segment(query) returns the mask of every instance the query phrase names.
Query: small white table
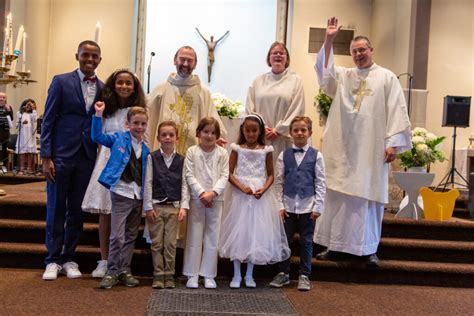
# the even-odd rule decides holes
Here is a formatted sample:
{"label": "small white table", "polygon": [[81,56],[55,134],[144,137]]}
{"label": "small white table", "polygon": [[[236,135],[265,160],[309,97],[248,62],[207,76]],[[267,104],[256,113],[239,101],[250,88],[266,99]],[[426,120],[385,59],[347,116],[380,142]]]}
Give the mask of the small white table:
{"label": "small white table", "polygon": [[396,213],[395,217],[418,219],[424,218],[423,208],[418,204],[419,189],[422,187],[429,186],[432,182],[434,178],[435,174],[433,173],[405,172],[393,172],[393,174],[395,181],[400,187],[403,190],[407,193],[408,199],[408,203]]}

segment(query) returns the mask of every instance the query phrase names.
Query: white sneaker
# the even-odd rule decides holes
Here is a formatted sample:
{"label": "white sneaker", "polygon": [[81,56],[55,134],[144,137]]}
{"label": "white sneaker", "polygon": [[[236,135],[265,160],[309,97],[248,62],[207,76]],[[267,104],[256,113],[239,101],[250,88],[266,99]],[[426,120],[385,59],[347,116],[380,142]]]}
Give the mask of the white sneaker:
{"label": "white sneaker", "polygon": [[82,275],[78,268],[78,264],[74,262],[71,261],[71,262],[64,263],[62,267],[63,268],[62,273],[66,274],[68,278],[72,278],[72,279],[76,278],[80,278]]}
{"label": "white sneaker", "polygon": [[99,263],[98,264],[96,268],[92,273],[92,277],[95,278],[104,278],[106,274],[107,270],[107,260],[101,260],[97,262]]}
{"label": "white sneaker", "polygon": [[248,288],[256,288],[256,283],[254,279],[252,278],[254,277],[245,277],[245,286]]}
{"label": "white sneaker", "polygon": [[62,267],[59,265],[55,263],[49,263],[46,267],[42,277],[43,280],[56,280],[57,278],[58,272],[62,270]]}
{"label": "white sneaker", "polygon": [[217,285],[214,279],[212,278],[205,278],[204,283],[205,288],[208,289],[213,289],[217,288]]}
{"label": "white sneaker", "polygon": [[197,289],[198,287],[198,276],[191,276],[193,277],[188,277],[188,280],[186,284],[186,287],[192,289]]}
{"label": "white sneaker", "polygon": [[229,287],[233,289],[237,289],[240,288],[241,284],[241,282],[242,278],[240,277],[234,277],[230,283]]}

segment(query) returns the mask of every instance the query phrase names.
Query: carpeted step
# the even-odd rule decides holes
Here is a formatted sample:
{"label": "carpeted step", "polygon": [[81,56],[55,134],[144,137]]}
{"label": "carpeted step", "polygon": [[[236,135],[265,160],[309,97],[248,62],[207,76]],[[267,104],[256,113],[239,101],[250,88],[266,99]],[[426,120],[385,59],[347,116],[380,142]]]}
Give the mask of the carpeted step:
{"label": "carpeted step", "polygon": [[418,239],[396,238],[383,237],[379,246],[378,252],[378,256],[386,260],[424,261],[442,262],[463,263],[474,264],[474,242],[468,241],[433,240],[427,239]]}
{"label": "carpeted step", "polygon": [[[432,261],[462,263],[474,263],[474,242],[464,241],[449,241],[422,239],[415,239],[383,237],[380,244],[378,252],[379,257],[385,259],[421,261]],[[2,233],[0,236],[0,242],[31,243],[44,243],[45,229],[45,221],[25,220],[21,221],[9,219],[0,219],[0,230]],[[86,246],[99,247],[98,232],[98,224],[92,223],[84,223],[84,231],[79,244]],[[144,225],[142,225],[135,245],[136,249],[148,249],[149,246],[142,237]],[[292,249],[292,254],[299,254],[299,245],[296,234],[296,240],[290,245]],[[313,252],[317,253],[323,250],[323,247],[316,246]]]}
{"label": "carpeted step", "polygon": [[421,239],[449,240],[470,241],[474,241],[474,222],[469,220],[463,220],[453,219],[449,221],[415,220],[411,219],[402,219],[385,216],[383,222],[382,233],[382,237],[402,238]]}
{"label": "carpeted step", "polygon": [[[33,220],[0,219],[0,230],[2,233],[0,236],[0,242],[32,243],[38,243],[43,244],[45,239],[45,229],[46,225],[45,221]],[[83,233],[80,240],[80,244],[88,246],[99,247],[98,223],[84,223],[83,228]],[[136,241],[136,248],[142,248],[146,249],[149,248],[144,238],[143,239],[144,219],[142,219],[142,224],[139,231],[139,236]]]}
{"label": "carpeted step", "polygon": [[[367,268],[362,262],[342,262],[320,261],[313,258],[312,263],[313,267],[312,272],[312,278],[323,281],[353,282],[358,283],[406,284],[415,285],[439,286],[456,287],[474,287],[474,265],[458,263],[457,264],[436,262],[403,261],[395,260],[380,260],[380,266],[377,268]],[[292,257],[292,263],[296,268],[299,264],[299,257]],[[291,269],[295,271],[298,269]]]}
{"label": "carpeted step", "polygon": [[[24,201],[20,203],[18,201],[10,200],[0,200],[0,218],[6,219],[29,220],[38,220],[45,221],[46,217],[46,205],[44,202],[40,202],[32,201],[34,202]],[[84,222],[94,223],[98,223],[98,215],[84,212],[83,213]]]}
{"label": "carpeted step", "polygon": [[[402,284],[459,287],[474,287],[474,265],[469,264],[433,262],[425,262],[390,260],[380,260],[380,268],[367,268],[362,262],[357,260],[340,262],[320,261],[313,258],[312,263],[313,268],[311,278],[315,280],[326,281],[365,283]],[[36,244],[0,243],[0,267],[31,268],[40,269],[44,268],[43,261],[47,251],[43,245]],[[82,273],[90,273],[95,267],[99,255],[98,248],[79,246],[77,250],[78,262]],[[132,272],[137,275],[152,276],[152,262],[149,250],[135,250],[132,266]],[[270,279],[278,272],[276,264],[269,266],[255,266],[255,277]],[[218,265],[218,276],[231,277],[233,272],[232,262],[227,259],[220,259]],[[291,278],[296,280],[299,262],[299,257],[291,257],[292,271]],[[176,265],[177,276],[181,274],[182,266],[182,251],[178,250]]]}

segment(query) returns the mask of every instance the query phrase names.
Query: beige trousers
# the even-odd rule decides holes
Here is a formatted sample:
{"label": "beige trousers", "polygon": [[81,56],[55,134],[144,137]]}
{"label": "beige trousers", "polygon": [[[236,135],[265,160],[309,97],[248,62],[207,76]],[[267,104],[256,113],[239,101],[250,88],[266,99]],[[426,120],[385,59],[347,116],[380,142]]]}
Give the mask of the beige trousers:
{"label": "beige trousers", "polygon": [[154,269],[153,276],[174,275],[175,271],[176,241],[178,226],[178,222],[177,217],[179,210],[172,205],[164,205],[154,204],[153,206],[154,210],[157,215],[156,221],[153,223],[148,223],[150,238],[152,240],[151,249]]}

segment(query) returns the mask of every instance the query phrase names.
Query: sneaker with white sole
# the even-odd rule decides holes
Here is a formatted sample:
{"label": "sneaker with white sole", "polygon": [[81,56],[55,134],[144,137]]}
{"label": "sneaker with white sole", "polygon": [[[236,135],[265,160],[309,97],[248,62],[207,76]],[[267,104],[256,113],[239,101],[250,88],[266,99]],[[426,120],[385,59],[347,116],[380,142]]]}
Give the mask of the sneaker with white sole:
{"label": "sneaker with white sole", "polygon": [[204,287],[207,289],[213,289],[217,288],[217,285],[214,279],[215,278],[205,278],[204,283]]}
{"label": "sneaker with white sole", "polygon": [[97,262],[99,263],[98,264],[96,268],[92,273],[92,277],[95,278],[101,278],[105,277],[107,270],[107,260],[101,260]]}
{"label": "sneaker with white sole", "polygon": [[272,287],[280,288],[286,285],[290,284],[289,274],[285,274],[284,272],[280,272],[271,282],[269,285]]}
{"label": "sneaker with white sole", "polygon": [[199,288],[198,287],[198,276],[191,276],[193,277],[188,277],[188,280],[186,284],[186,288],[195,289]]}
{"label": "sneaker with white sole", "polygon": [[308,277],[304,275],[300,275],[299,278],[298,283],[298,287],[296,288],[300,291],[307,291],[311,290],[312,286],[310,281]]}
{"label": "sneaker with white sole", "polygon": [[82,275],[79,269],[78,268],[78,264],[74,262],[70,261],[63,264],[62,268],[63,268],[61,272],[65,274],[66,274],[67,277],[72,279],[76,278],[80,278]]}
{"label": "sneaker with white sole", "polygon": [[49,263],[46,267],[42,277],[43,280],[56,280],[58,275],[58,272],[62,270],[62,267],[59,265],[55,263]]}

